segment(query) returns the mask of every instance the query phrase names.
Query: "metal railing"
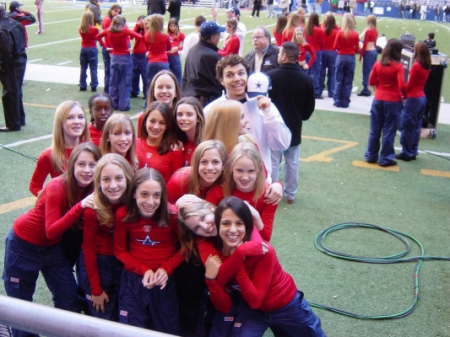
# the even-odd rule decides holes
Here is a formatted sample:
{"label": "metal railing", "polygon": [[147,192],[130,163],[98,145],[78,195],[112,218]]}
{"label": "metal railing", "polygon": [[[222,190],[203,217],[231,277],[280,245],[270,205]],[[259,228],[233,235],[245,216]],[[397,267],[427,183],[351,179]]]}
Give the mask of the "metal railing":
{"label": "metal railing", "polygon": [[168,337],[172,335],[162,333],[108,321],[41,305],[5,296],[0,295],[0,323],[18,329],[51,337],[109,337]]}

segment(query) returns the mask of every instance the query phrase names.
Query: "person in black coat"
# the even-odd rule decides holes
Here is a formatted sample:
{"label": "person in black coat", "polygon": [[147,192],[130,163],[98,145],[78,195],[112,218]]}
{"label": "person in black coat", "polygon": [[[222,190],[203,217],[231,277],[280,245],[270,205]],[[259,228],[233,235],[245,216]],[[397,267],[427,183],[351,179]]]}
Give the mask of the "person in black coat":
{"label": "person in black coat", "polygon": [[164,15],[166,11],[165,2],[165,0],[148,0],[147,3],[147,14],[150,15],[155,14],[159,14]]}
{"label": "person in black coat", "polygon": [[306,74],[300,67],[297,62],[299,54],[298,44],[291,42],[285,42],[281,47],[278,56],[278,60],[279,66],[267,73],[272,82],[272,89],[268,94],[274,104],[278,109],[285,123],[290,130],[292,135],[290,147],[284,151],[271,151],[272,157],[272,181],[277,181],[279,173],[279,165],[281,161],[281,156],[284,155],[285,159],[285,171],[284,176],[285,180],[283,193],[287,203],[292,204],[296,195],[298,186],[299,146],[301,142],[301,138],[302,122],[308,120],[312,114],[315,108],[315,100],[313,83],[311,77]]}
{"label": "person in black coat", "polygon": [[176,18],[178,22],[180,20],[181,4],[181,0],[170,0],[170,2],[167,10],[170,14],[170,18]]}

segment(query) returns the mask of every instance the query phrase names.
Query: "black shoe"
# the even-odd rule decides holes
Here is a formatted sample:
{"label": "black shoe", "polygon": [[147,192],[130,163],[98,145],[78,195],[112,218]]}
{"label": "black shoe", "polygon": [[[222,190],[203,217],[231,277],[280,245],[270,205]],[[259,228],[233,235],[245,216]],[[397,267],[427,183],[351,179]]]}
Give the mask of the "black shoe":
{"label": "black shoe", "polygon": [[383,167],[396,166],[397,164],[398,163],[394,160],[393,160],[391,161],[390,161],[386,163],[382,164],[378,164]]}
{"label": "black shoe", "polygon": [[96,87],[91,87],[91,92],[96,92],[97,91]]}
{"label": "black shoe", "polygon": [[136,98],[139,96],[136,94],[130,94],[130,97],[132,98]]}
{"label": "black shoe", "polygon": [[370,95],[372,94],[368,93],[361,92],[357,94],[357,96],[368,97],[372,96]]}
{"label": "black shoe", "polygon": [[412,160],[412,157],[408,157],[405,153],[398,153],[400,154],[396,154],[395,157],[397,159],[408,162]]}
{"label": "black shoe", "polygon": [[416,155],[415,155],[411,157],[411,160],[416,160]]}
{"label": "black shoe", "polygon": [[20,131],[20,128],[16,129],[10,129],[9,127],[5,126],[4,127],[0,127],[0,132],[9,132]]}
{"label": "black shoe", "polygon": [[325,98],[321,95],[315,95],[315,98],[318,99],[323,99]]}
{"label": "black shoe", "polygon": [[367,164],[368,163],[374,164],[377,163],[377,160],[366,160]]}
{"label": "black shoe", "polygon": [[79,91],[85,91],[88,89],[80,87]]}

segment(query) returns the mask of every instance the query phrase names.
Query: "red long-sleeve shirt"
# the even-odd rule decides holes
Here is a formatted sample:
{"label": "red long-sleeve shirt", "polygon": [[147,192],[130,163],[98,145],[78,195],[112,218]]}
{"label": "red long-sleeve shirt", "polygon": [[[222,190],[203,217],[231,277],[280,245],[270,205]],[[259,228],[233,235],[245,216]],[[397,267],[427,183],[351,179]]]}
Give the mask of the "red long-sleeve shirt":
{"label": "red long-sleeve shirt", "polygon": [[71,208],[68,207],[66,192],[67,187],[62,177],[58,177],[51,180],[46,186],[37,201],[35,206],[31,210],[17,218],[13,226],[14,232],[19,238],[25,241],[38,246],[50,246],[60,242],[62,234],[73,225],[82,214],[83,210],[80,202]]}
{"label": "red long-sleeve shirt", "polygon": [[302,45],[300,44],[298,44],[299,52],[298,62],[304,62],[306,58],[306,53],[309,53],[310,55],[310,59],[308,63],[308,67],[311,68],[314,63],[315,59],[316,59],[316,55],[314,51],[311,46],[307,43],[306,43]]}
{"label": "red long-sleeve shirt", "polygon": [[292,42],[292,38],[293,38],[294,31],[296,27],[294,27],[289,30],[283,30],[282,35],[282,39],[281,44],[285,42]]}
{"label": "red long-sleeve shirt", "polygon": [[157,152],[158,147],[148,145],[146,141],[139,138],[136,141],[136,150],[139,163],[139,169],[147,165],[147,167],[156,169],[162,174],[166,183],[169,181],[173,173],[184,165],[184,153],[180,150],[170,150],[166,153],[162,155]]}
{"label": "red long-sleeve shirt", "polygon": [[333,48],[333,49],[337,50],[338,54],[341,55],[352,55],[356,54],[359,50],[359,35],[354,31],[350,31],[348,36],[346,39],[345,34],[346,33],[342,30],[337,33],[335,42]]}
{"label": "red long-sleeve shirt", "polygon": [[135,39],[135,41],[133,49],[133,53],[136,54],[144,54],[147,52],[147,48],[144,40],[144,36],[145,32],[143,28],[142,30],[140,26],[137,22],[133,30],[137,33],[141,35],[142,38],[140,39]]}
{"label": "red long-sleeve shirt", "polygon": [[[33,195],[37,196],[39,192],[43,189],[46,178],[50,174],[51,178],[55,178],[64,172],[56,171],[53,167],[51,160],[51,155],[52,149],[48,148],[43,151],[39,157],[34,171],[30,182],[29,189]],[[73,149],[65,149],[65,157],[68,162],[69,158]]]}
{"label": "red long-sleeve shirt", "polygon": [[88,130],[89,130],[91,141],[92,143],[99,147],[100,145],[101,140],[103,132],[103,130],[99,130],[95,128],[93,124],[91,123],[89,126]]}
{"label": "red long-sleeve shirt", "polygon": [[423,68],[418,62],[414,62],[411,68],[409,73],[409,77],[408,81],[406,85],[406,97],[411,98],[419,98],[425,96],[424,89],[426,83],[430,72],[430,70]]}
{"label": "red long-sleeve shirt", "polygon": [[272,31],[273,37],[275,38],[276,44],[277,47],[281,47],[282,43],[282,33],[277,33],[275,29],[275,26]]}
{"label": "red long-sleeve shirt", "polygon": [[[257,210],[261,217],[264,227],[260,232],[261,237],[266,241],[270,241],[273,229],[273,224],[275,215],[278,205],[268,204],[264,202],[264,193],[255,203],[253,199],[254,195],[254,191],[250,192],[242,192],[237,189],[233,190],[232,195],[237,197],[247,202]],[[225,197],[223,191],[223,186],[217,185],[210,189],[206,196],[206,200],[216,205]]]}
{"label": "red long-sleeve shirt", "polygon": [[177,55],[183,48],[183,43],[185,39],[185,34],[181,32],[177,32],[179,33],[176,35],[172,33],[169,33],[169,36],[171,44],[171,48],[176,47],[178,47],[178,50],[176,52],[172,53],[168,53],[168,55]]}
{"label": "red long-sleeve shirt", "polygon": [[325,32],[325,29],[323,29],[323,43],[322,50],[335,50],[334,47],[334,43],[336,39],[336,36],[339,31],[340,30],[336,29],[331,30],[330,34],[328,36]]}
{"label": "red long-sleeve shirt", "polygon": [[224,48],[218,50],[218,54],[224,57],[231,54],[239,54],[240,42],[239,38],[236,34],[231,36],[229,35],[225,41],[224,44]]}
{"label": "red long-sleeve shirt", "polygon": [[364,54],[367,48],[367,44],[370,42],[376,43],[378,36],[378,31],[375,29],[377,28],[368,28],[365,33],[363,45],[361,50],[359,60],[362,60]]}
{"label": "red long-sleeve shirt", "polygon": [[150,33],[146,33],[144,40],[146,44],[148,52],[148,63],[155,63],[168,62],[168,58],[167,53],[171,48],[171,44],[169,36],[167,34],[159,32],[154,32],[153,42],[151,39]]}
{"label": "red long-sleeve shirt", "polygon": [[369,79],[369,85],[376,86],[375,99],[390,102],[396,102],[400,100],[402,96],[405,96],[405,92],[404,69],[402,63],[391,61],[390,65],[384,66],[378,61],[377,61],[372,69]]}
{"label": "red long-sleeve shirt", "polygon": [[112,50],[113,55],[130,55],[130,37],[134,37],[137,40],[142,39],[142,36],[126,27],[122,27],[124,28],[119,32],[112,32],[108,30],[103,31],[97,35],[97,39],[102,45],[105,49],[107,45],[102,39],[104,36],[108,36],[111,44]]}
{"label": "red long-sleeve shirt", "polygon": [[314,26],[312,35],[308,35],[305,30],[305,38],[315,52],[320,51],[322,50],[323,46],[323,41],[324,35],[323,31],[320,27],[316,26]]}
{"label": "red long-sleeve shirt", "polygon": [[192,156],[198,144],[192,141],[189,141],[189,140],[185,143],[184,144],[184,156],[185,166],[190,166],[191,164]]}
{"label": "red long-sleeve shirt", "polygon": [[177,217],[172,214],[168,226],[164,227],[160,226],[152,219],[144,218],[140,217],[136,222],[130,223],[126,223],[121,220],[126,216],[127,211],[125,206],[121,206],[116,212],[115,218],[114,241],[114,254],[118,259],[124,263],[124,269],[139,275],[143,276],[147,270],[151,270],[155,271],[160,268],[164,269],[170,276],[177,266],[183,261],[183,257],[177,251],[178,240],[177,225]]}
{"label": "red long-sleeve shirt", "polygon": [[92,48],[96,47],[97,40],[96,38],[99,32],[98,28],[94,26],[89,26],[88,32],[84,33],[79,30],[79,34],[80,34],[82,40],[81,43],[81,47],[84,48]]}
{"label": "red long-sleeve shirt", "polygon": [[[106,15],[102,20],[102,30],[104,31],[108,30],[112,22],[112,18],[110,16]],[[112,47],[108,34],[107,36],[106,34],[105,39],[105,43],[107,47]]]}

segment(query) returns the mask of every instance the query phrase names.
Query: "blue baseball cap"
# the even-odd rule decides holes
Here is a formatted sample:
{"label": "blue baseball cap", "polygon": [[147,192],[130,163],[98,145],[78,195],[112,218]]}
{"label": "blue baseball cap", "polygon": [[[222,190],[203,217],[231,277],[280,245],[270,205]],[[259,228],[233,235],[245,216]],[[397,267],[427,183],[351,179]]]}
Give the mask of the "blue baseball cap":
{"label": "blue baseball cap", "polygon": [[240,14],[241,14],[239,9],[236,7],[232,7],[228,9],[225,11],[230,11],[234,13],[235,15],[240,16]]}
{"label": "blue baseball cap", "polygon": [[213,21],[206,21],[201,24],[200,31],[201,36],[211,36],[217,33],[220,33],[225,31],[225,27],[224,27],[217,25],[217,23]]}

